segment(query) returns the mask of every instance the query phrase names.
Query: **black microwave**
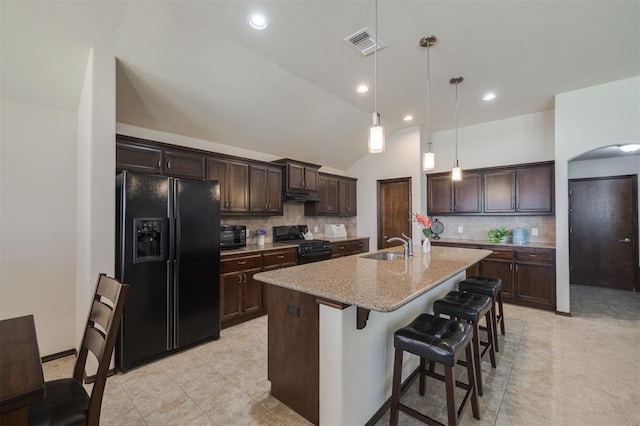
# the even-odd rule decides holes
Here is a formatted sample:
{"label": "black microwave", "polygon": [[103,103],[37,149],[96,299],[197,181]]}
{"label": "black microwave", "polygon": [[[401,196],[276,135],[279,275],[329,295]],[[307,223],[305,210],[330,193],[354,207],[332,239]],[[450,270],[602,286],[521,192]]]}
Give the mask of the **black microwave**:
{"label": "black microwave", "polygon": [[246,226],[240,225],[222,225],[220,231],[220,247],[222,250],[240,248],[246,246]]}

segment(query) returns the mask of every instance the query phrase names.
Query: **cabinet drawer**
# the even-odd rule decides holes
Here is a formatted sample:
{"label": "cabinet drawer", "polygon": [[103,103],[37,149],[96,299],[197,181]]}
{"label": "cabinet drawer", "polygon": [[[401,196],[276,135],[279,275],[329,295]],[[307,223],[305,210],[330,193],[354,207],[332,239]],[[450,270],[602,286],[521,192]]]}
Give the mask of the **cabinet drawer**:
{"label": "cabinet drawer", "polygon": [[333,243],[331,246],[332,254],[333,256],[338,255],[346,255],[351,254],[351,250],[352,250],[350,242],[345,242],[343,243]]}
{"label": "cabinet drawer", "polygon": [[263,255],[265,268],[269,266],[276,265],[280,265],[286,263],[290,263],[297,264],[297,253],[295,249],[290,249],[292,250],[269,252],[265,252]]}
{"label": "cabinet drawer", "polygon": [[485,259],[498,260],[513,260],[513,251],[511,250],[492,250],[492,253]]}
{"label": "cabinet drawer", "polygon": [[523,261],[541,263],[553,263],[554,259],[554,255],[552,251],[528,251],[516,250],[515,255],[515,259],[518,261]]}
{"label": "cabinet drawer", "polygon": [[261,253],[256,255],[230,258],[230,259],[221,258],[221,274],[229,273],[262,267],[262,257]]}

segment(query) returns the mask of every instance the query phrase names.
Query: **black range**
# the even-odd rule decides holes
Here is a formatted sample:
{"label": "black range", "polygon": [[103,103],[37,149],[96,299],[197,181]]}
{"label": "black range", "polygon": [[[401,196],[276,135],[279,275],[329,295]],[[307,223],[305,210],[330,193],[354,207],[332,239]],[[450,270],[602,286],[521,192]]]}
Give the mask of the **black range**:
{"label": "black range", "polygon": [[273,227],[273,241],[276,242],[295,244],[298,246],[298,264],[305,264],[323,260],[327,260],[331,258],[331,243],[326,240],[306,240],[304,235],[308,230],[308,226],[304,225],[293,225],[291,226],[277,226]]}

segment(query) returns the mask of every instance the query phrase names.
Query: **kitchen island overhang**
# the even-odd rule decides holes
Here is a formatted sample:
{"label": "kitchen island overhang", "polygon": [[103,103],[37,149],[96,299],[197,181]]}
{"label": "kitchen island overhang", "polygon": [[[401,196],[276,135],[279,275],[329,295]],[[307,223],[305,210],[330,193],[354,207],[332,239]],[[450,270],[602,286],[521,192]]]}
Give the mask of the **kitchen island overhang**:
{"label": "kitchen island overhang", "polygon": [[[367,259],[364,255],[347,257],[257,274],[254,278],[271,285],[268,290],[269,372],[273,395],[312,422],[318,424],[364,424],[374,416],[391,394],[393,343],[393,332],[409,322],[420,313],[432,311],[432,302],[454,289],[465,276],[465,270],[489,255],[492,251],[460,248],[434,247],[430,253],[418,253],[406,259],[386,260]],[[418,366],[418,358],[408,355],[403,374],[403,380]],[[358,320],[364,311],[371,311],[365,326],[359,329]]]}

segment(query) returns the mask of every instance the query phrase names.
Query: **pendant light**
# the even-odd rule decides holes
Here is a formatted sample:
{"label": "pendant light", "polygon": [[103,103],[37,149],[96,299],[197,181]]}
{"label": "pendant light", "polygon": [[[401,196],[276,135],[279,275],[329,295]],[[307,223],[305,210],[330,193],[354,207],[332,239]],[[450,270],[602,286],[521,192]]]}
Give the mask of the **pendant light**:
{"label": "pendant light", "polygon": [[378,43],[378,0],[375,0],[375,23],[374,46],[374,103],[373,122],[369,129],[368,149],[369,153],[382,153],[385,149],[385,136],[384,127],[380,125],[380,115],[378,112],[377,76],[377,56],[379,48]]}
{"label": "pendant light", "polygon": [[430,47],[437,42],[437,37],[433,35],[423,37],[420,41],[420,46],[426,47],[427,71],[427,151],[423,155],[423,170],[426,171],[431,170],[435,168],[435,155],[432,149],[431,130],[431,116],[430,93],[430,60],[429,53]]}
{"label": "pendant light", "polygon": [[462,172],[458,162],[458,84],[462,82],[464,78],[461,76],[451,78],[450,83],[455,85],[455,158],[454,165],[452,169],[452,181],[462,181]]}

